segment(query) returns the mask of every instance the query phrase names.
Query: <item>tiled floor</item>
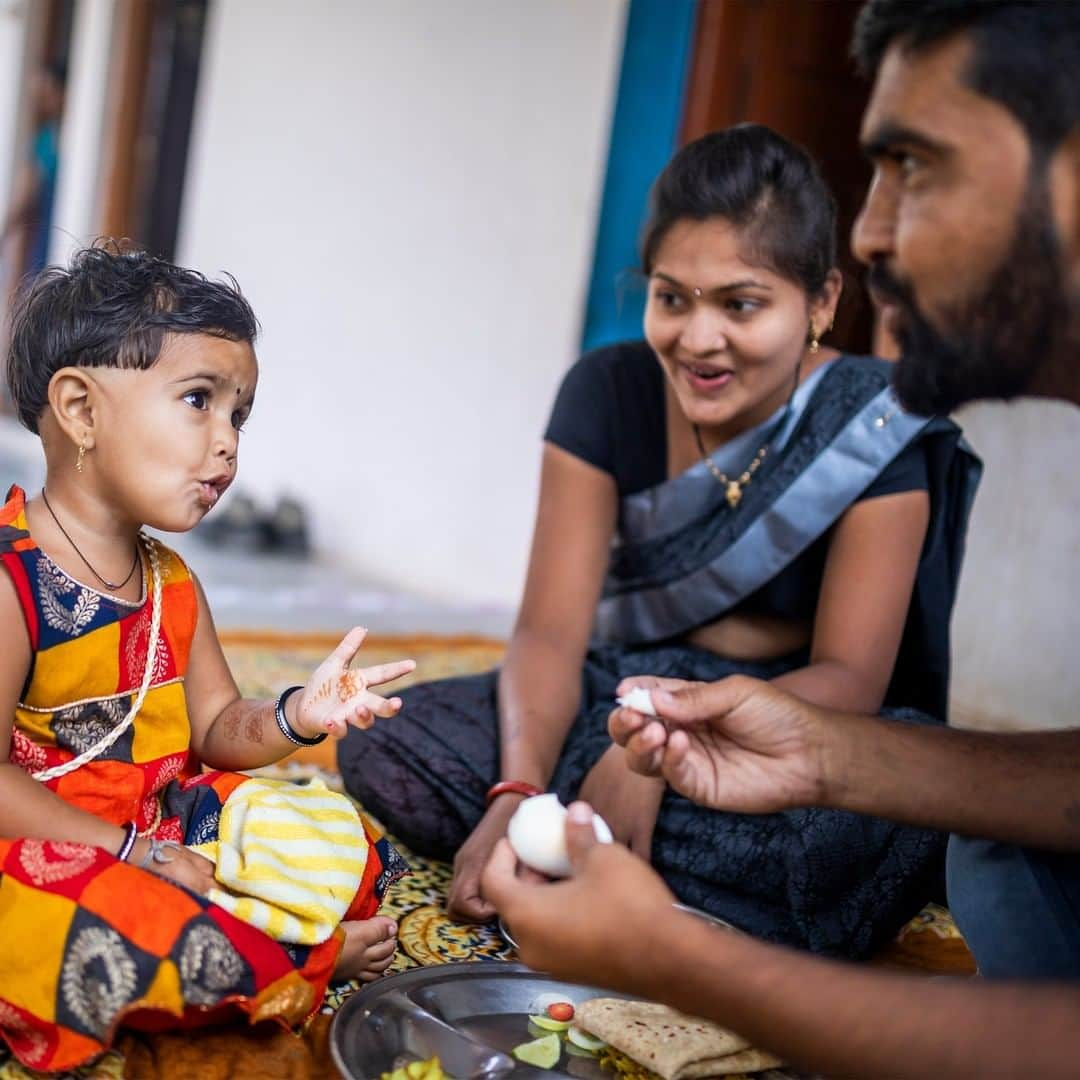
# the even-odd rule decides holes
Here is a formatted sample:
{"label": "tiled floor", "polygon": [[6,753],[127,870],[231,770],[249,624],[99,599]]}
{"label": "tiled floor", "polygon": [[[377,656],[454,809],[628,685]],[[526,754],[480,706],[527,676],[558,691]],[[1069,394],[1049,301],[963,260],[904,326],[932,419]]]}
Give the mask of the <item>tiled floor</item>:
{"label": "tiled floor", "polygon": [[[340,632],[354,625],[366,625],[373,634],[425,633],[480,634],[503,637],[509,634],[513,613],[504,609],[443,605],[405,593],[375,588],[351,576],[344,568],[316,559],[307,560],[223,548],[202,542],[196,534],[163,537],[190,562],[201,580],[219,629]],[[9,419],[0,416],[0,483],[17,483],[30,493],[39,489],[44,473],[38,440]]]}

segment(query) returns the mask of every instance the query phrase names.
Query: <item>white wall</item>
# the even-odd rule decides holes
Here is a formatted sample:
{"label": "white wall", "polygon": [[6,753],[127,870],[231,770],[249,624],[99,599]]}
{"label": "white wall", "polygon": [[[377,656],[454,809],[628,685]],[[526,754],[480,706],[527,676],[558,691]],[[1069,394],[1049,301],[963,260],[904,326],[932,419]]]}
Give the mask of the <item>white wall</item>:
{"label": "white wall", "polygon": [[[30,115],[29,103],[23,93],[24,71],[27,58],[37,43],[42,27],[42,7],[29,6],[19,0],[0,0],[0,228],[9,208],[16,178],[26,158]],[[8,298],[16,282],[16,268],[11,259],[19,247],[19,243],[10,242],[0,246],[0,332],[6,327]]]}
{"label": "white wall", "polygon": [[313,510],[317,544],[374,580],[457,601],[514,605],[522,582],[536,496],[541,432],[560,375],[576,354],[621,51],[626,0],[404,0],[389,5],[381,0],[221,0],[213,6],[182,223],[181,262],[236,274],[262,320],[262,380],[253,421],[243,437],[241,483],[266,500],[287,488],[301,495]]}
{"label": "white wall", "polygon": [[18,156],[16,148],[18,122],[20,110],[20,83],[28,14],[19,0],[0,0],[0,209],[0,216],[6,211]]}
{"label": "white wall", "polygon": [[110,74],[116,0],[78,0],[74,13],[63,121],[60,138],[57,186],[49,246],[49,262],[65,263],[73,252],[96,239],[99,231],[99,183]]}
{"label": "white wall", "polygon": [[1076,465],[1080,443],[1080,409],[1051,402],[1025,401],[1013,404],[982,404],[964,409],[957,418],[987,466],[971,520],[968,548],[953,626],[954,655],[953,723],[992,729],[1080,726],[1080,468]]}

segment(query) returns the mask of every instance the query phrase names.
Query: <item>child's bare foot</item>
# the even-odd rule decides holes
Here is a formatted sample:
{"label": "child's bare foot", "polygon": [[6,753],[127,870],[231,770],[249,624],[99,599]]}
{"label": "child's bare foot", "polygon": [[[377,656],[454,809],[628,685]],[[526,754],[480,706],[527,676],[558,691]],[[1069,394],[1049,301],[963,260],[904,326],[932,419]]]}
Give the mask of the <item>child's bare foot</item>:
{"label": "child's bare foot", "polygon": [[334,977],[341,980],[356,979],[363,981],[371,981],[378,977],[392,962],[396,946],[397,925],[393,919],[381,915],[360,921],[344,921],[341,926],[345,933],[345,942],[335,969]]}

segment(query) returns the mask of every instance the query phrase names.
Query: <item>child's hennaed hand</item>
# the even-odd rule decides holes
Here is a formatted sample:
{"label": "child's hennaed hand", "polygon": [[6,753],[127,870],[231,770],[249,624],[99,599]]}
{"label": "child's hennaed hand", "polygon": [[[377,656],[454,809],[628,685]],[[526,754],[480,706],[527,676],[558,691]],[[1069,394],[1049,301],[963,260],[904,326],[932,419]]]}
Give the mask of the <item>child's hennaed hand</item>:
{"label": "child's hennaed hand", "polygon": [[384,698],[368,688],[389,682],[414,670],[416,665],[413,659],[399,660],[364,668],[349,668],[367,634],[366,628],[356,627],[349,632],[326,660],[316,670],[302,692],[292,698],[296,700],[295,717],[289,721],[298,734],[310,738],[326,733],[336,736],[345,735],[349,723],[361,728],[370,727],[376,717],[391,717],[401,709],[401,698]]}

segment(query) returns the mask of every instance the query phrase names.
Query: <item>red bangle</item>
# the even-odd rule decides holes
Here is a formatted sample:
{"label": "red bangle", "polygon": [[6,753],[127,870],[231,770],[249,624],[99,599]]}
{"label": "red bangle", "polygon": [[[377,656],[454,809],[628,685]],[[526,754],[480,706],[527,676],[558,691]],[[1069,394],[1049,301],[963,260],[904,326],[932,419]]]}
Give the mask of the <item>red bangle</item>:
{"label": "red bangle", "polygon": [[504,794],[509,793],[520,794],[527,797],[539,795],[545,793],[543,789],[527,782],[514,780],[506,780],[495,783],[486,793],[486,802],[489,806],[495,799]]}

